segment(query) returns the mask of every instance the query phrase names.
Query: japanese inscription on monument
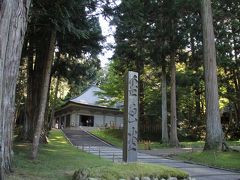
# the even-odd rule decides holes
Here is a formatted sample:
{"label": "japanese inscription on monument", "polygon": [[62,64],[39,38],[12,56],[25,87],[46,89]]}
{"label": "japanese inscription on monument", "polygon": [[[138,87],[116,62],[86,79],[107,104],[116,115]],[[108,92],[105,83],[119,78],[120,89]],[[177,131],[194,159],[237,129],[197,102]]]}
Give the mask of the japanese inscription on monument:
{"label": "japanese inscription on monument", "polygon": [[124,134],[123,153],[123,161],[128,162],[133,162],[137,161],[137,148],[138,128],[138,78],[138,73],[136,72],[129,71],[126,75],[125,80],[126,80],[125,84],[126,84],[124,97],[125,95],[124,106]]}

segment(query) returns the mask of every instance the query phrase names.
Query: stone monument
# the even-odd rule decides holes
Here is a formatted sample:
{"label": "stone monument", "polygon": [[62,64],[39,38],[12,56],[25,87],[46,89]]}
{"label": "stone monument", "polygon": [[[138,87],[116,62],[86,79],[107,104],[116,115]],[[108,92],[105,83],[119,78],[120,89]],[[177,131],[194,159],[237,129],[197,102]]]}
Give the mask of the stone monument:
{"label": "stone monument", "polygon": [[137,161],[137,151],[138,131],[138,123],[139,115],[138,108],[139,110],[138,95],[138,73],[136,72],[130,71],[126,73],[125,78],[125,84],[126,84],[124,96],[124,125],[123,148],[123,161],[126,162],[133,162]]}

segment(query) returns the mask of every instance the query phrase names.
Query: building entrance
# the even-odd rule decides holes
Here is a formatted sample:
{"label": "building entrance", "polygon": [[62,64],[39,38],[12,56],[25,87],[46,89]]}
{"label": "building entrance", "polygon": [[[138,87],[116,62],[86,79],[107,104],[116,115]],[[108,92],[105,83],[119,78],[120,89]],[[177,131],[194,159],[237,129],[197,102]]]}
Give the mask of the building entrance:
{"label": "building entrance", "polygon": [[93,127],[94,125],[94,116],[92,116],[80,115],[79,118],[79,126],[86,126]]}

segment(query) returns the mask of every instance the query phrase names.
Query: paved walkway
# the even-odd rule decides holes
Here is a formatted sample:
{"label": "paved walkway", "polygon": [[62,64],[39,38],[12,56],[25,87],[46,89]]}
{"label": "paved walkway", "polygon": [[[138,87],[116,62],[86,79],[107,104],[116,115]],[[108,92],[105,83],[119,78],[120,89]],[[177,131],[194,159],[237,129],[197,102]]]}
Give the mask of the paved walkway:
{"label": "paved walkway", "polygon": [[[222,170],[194,164],[192,164],[165,158],[161,156],[151,155],[144,153],[138,153],[138,161],[140,162],[158,164],[165,165],[181,169],[189,173],[191,177],[197,180],[240,180],[240,173],[235,173],[230,171]],[[107,143],[99,139],[84,131],[80,130],[69,130],[65,129],[64,132],[67,137],[73,145],[85,151],[107,159],[111,160],[115,162],[122,162],[122,150],[114,147]]]}

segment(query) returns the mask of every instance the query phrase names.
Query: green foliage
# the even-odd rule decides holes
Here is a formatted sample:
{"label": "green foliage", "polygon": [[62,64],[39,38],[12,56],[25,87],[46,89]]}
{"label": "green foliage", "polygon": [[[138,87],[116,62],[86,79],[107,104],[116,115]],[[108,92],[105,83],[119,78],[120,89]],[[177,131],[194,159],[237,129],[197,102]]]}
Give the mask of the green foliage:
{"label": "green foliage", "polygon": [[204,137],[205,128],[204,115],[204,111],[201,106],[204,106],[204,89],[203,74],[203,70],[199,68],[197,72],[191,69],[187,69],[184,64],[177,64],[177,93],[178,91],[177,100],[178,107],[177,108],[178,112],[179,126],[179,138],[183,141],[187,140],[190,141],[202,140]]}
{"label": "green foliage", "polygon": [[80,58],[70,57],[64,56],[66,57],[61,57],[55,61],[52,72],[54,76],[61,79],[61,81],[67,82],[69,86],[69,91],[67,97],[71,97],[79,95],[79,93],[87,87],[93,82],[96,80],[97,72],[100,67],[100,64],[99,59],[95,59],[95,58],[89,60],[85,58]]}
{"label": "green foliage", "polygon": [[[26,46],[26,51],[25,56],[31,56],[31,52],[27,49],[33,48],[33,53],[41,52],[42,46],[42,40],[48,38],[48,34],[53,30],[57,30],[54,65],[53,63],[52,73],[52,77],[59,78],[61,82],[67,82],[68,86],[69,92],[67,98],[79,95],[80,91],[93,82],[96,77],[96,73],[100,67],[100,60],[96,57],[101,51],[102,47],[101,44],[104,40],[99,22],[98,17],[93,15],[98,5],[98,1],[92,0],[71,0],[51,1],[41,0],[39,1],[33,1],[27,35],[25,42]],[[28,48],[27,43],[32,46]],[[38,59],[42,60],[42,56]]]}
{"label": "green foliage", "polygon": [[[103,105],[110,106],[112,106],[116,104],[116,103],[120,103],[123,102],[124,98],[124,78],[122,74],[117,73],[115,69],[116,63],[114,60],[109,66],[108,68],[108,72],[107,76],[103,79],[102,79],[100,83],[100,87],[103,91],[98,93],[99,97],[103,99],[102,100],[101,102],[98,102]],[[107,99],[103,97],[108,97]]]}
{"label": "green foliage", "polygon": [[30,16],[32,23],[37,25],[38,27],[45,26],[45,28],[56,28],[58,32],[65,34],[72,34],[79,39],[87,39],[90,35],[91,31],[89,31],[91,26],[89,26],[87,18],[87,13],[85,8],[88,8],[88,14],[95,10],[95,6],[96,1],[92,0],[88,1],[89,0],[66,0],[56,1],[38,0],[34,0],[31,11]]}
{"label": "green foliage", "polygon": [[160,119],[161,109],[161,105],[160,107],[161,101],[161,85],[160,78],[161,72],[160,74],[159,69],[156,69],[150,66],[145,66],[143,79],[145,88],[144,87],[144,91],[145,97],[144,95],[145,107],[146,116],[150,116],[152,117],[148,120],[151,120],[151,118]]}
{"label": "green foliage", "polygon": [[[155,1],[147,1],[136,0],[132,1],[123,1],[115,10],[114,18],[112,23],[117,26],[115,36],[116,42],[115,53],[112,61],[117,65],[110,68],[115,70],[108,75],[115,78],[116,74],[121,75],[128,69],[139,71],[144,90],[141,94],[144,94],[143,103],[140,105],[144,107],[145,116],[152,125],[159,122],[155,122],[154,119],[159,119],[161,112],[161,72],[160,67],[168,67],[171,54],[176,52],[177,70],[177,102],[179,138],[185,140],[189,139],[194,140],[202,140],[205,136],[205,123],[204,119],[205,107],[203,67],[203,56],[202,31],[200,11],[200,1],[189,0]],[[227,138],[237,139],[239,136],[240,103],[239,82],[240,63],[239,58],[239,18],[239,13],[238,8],[240,3],[236,1],[225,1],[219,0],[212,3],[214,16],[214,23],[216,40],[219,80],[220,109],[223,114],[222,120],[224,125],[224,130]],[[144,74],[138,66],[139,62],[144,63]],[[109,88],[106,94],[111,93]],[[108,87],[113,86],[109,82]],[[114,85],[112,91],[116,91]],[[166,80],[169,82],[169,75]],[[170,99],[168,95],[168,102]],[[169,110],[170,103],[168,103]]]}

